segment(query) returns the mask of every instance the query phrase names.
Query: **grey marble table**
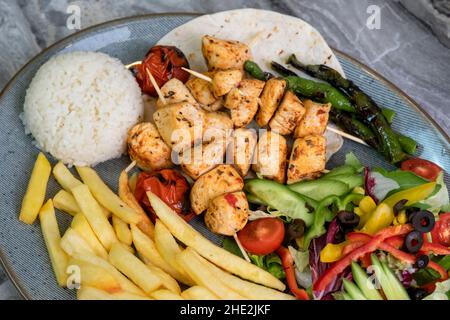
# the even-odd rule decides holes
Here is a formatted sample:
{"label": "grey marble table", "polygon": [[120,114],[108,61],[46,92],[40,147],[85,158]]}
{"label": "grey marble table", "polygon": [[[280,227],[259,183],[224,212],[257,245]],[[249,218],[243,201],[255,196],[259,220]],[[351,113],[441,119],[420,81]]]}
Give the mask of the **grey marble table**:
{"label": "grey marble table", "polygon": [[[102,0],[98,1],[40,0],[0,0],[0,87],[1,89],[20,67],[41,50],[65,36],[76,31],[67,29],[68,5],[78,5],[81,10],[81,28],[121,17],[154,12],[214,12],[229,9],[248,7],[269,9],[301,17],[317,28],[332,46],[345,52],[371,67],[393,82],[415,100],[448,132],[450,128],[449,116],[450,112],[450,50],[442,44],[429,28],[406,10],[404,6],[397,1],[373,0],[300,0],[271,1],[267,0],[183,0],[155,0],[151,1],[133,0],[124,1]],[[20,299],[19,295],[0,267],[0,299]],[[380,11],[380,29],[368,28],[367,23],[374,9]],[[400,0],[403,3],[417,0]]]}

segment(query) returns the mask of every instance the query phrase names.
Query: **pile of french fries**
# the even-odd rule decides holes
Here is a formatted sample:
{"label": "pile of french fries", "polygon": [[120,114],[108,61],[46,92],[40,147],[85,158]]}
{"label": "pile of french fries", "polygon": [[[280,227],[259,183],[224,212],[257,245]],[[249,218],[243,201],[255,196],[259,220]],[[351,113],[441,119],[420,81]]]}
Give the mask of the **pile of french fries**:
{"label": "pile of french fries", "polygon": [[[283,293],[285,285],[269,273],[215,245],[195,230],[154,194],[148,193],[149,200],[158,217],[157,223],[153,224],[135,199],[133,192],[135,181],[131,182],[126,171],[121,172],[117,195],[110,189],[93,169],[85,167],[75,167],[81,179],[76,178],[61,162],[53,167],[41,152],[34,166],[29,184],[23,201],[19,219],[30,225],[38,218],[58,285],[67,288],[77,288],[77,298],[83,300],[176,300],[255,299],[259,300],[294,299],[291,295]],[[73,216],[70,226],[61,237],[54,208]],[[52,174],[62,188],[53,198],[45,201],[47,184]]]}

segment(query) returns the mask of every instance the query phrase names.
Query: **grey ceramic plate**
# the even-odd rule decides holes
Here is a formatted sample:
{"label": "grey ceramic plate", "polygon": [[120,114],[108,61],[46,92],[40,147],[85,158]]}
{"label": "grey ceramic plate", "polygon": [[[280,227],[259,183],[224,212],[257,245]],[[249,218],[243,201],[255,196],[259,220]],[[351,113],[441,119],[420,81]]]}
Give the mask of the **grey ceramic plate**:
{"label": "grey ceramic plate", "polygon": [[[56,283],[41,234],[40,226],[36,222],[32,227],[19,222],[17,217],[33,164],[38,151],[32,144],[32,139],[24,134],[23,126],[19,119],[27,87],[38,68],[53,55],[64,52],[79,50],[100,51],[118,58],[126,64],[141,59],[150,47],[169,31],[196,16],[189,14],[164,14],[129,18],[110,22],[84,30],[57,43],[34,58],[12,79],[0,96],[0,187],[0,258],[8,274],[23,296],[30,299],[71,299],[75,297],[75,292],[59,288]],[[438,164],[450,173],[450,139],[419,106],[393,85],[368,68],[347,56],[337,52],[347,75],[370,94],[381,105],[392,108],[398,113],[394,128],[402,133],[414,137],[421,145],[419,155]],[[375,151],[347,140],[343,149],[330,160],[329,168],[341,163],[345,154],[351,150],[367,165],[390,167]],[[100,165],[96,168],[111,187],[115,190],[119,171],[127,165],[128,160],[124,157]],[[47,196],[52,197],[59,189],[55,181],[50,180]],[[58,218],[63,232],[69,222],[69,218],[58,212]],[[207,233],[200,221],[194,221],[195,227],[203,232]],[[214,242],[221,243],[219,238],[207,234]],[[448,175],[445,182],[449,182]]]}

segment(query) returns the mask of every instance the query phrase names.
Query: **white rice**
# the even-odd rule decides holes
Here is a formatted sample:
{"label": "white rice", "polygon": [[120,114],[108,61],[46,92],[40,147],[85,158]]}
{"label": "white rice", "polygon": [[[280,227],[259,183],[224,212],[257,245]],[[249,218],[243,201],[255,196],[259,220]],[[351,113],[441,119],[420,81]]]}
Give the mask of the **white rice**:
{"label": "white rice", "polygon": [[25,127],[25,131],[32,134],[39,148],[50,153],[56,158],[69,165],[91,166],[110,159],[119,157],[125,152],[127,133],[131,127],[142,120],[144,110],[140,87],[132,75],[119,60],[102,53],[90,52],[72,52],[53,57],[39,69],[32,81],[26,95],[22,117]]}

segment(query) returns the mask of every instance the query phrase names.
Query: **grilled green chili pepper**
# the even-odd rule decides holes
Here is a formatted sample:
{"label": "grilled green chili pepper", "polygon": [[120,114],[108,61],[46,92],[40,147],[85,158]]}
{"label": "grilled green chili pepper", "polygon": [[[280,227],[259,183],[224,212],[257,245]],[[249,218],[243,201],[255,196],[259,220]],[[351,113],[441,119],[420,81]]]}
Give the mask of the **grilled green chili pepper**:
{"label": "grilled green chili pepper", "polygon": [[271,73],[265,72],[254,62],[249,60],[247,60],[244,64],[244,70],[249,73],[252,77],[262,81],[266,81],[274,77]]}
{"label": "grilled green chili pepper", "polygon": [[377,134],[380,145],[379,151],[392,163],[397,163],[403,160],[406,155],[403,151],[397,136],[393,131],[378,105],[354,83],[350,80],[343,78],[336,70],[324,65],[304,65],[296,59],[295,55],[291,55],[288,61],[288,63],[312,76],[330,83],[331,85],[347,94],[350,100],[360,116],[365,120],[373,131]]}

